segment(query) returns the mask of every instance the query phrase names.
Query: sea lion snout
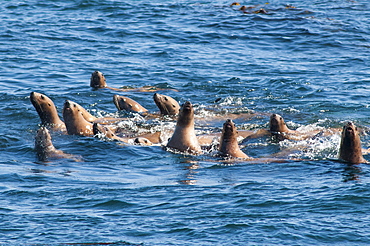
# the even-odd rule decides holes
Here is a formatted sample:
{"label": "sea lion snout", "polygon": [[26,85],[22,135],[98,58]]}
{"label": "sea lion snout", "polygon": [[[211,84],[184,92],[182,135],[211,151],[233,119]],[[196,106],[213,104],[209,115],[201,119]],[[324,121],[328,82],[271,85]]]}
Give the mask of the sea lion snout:
{"label": "sea lion snout", "polygon": [[[73,102],[69,100],[66,100],[64,104],[64,109],[62,110],[66,111],[66,110],[70,111],[75,112],[79,111],[79,110],[76,104]],[[77,111],[76,110],[77,108]]]}
{"label": "sea lion snout", "polygon": [[37,100],[42,99],[40,100],[45,100],[46,98],[43,94],[35,92],[31,92],[30,95],[30,99],[33,104],[36,103]]}
{"label": "sea lion snout", "polygon": [[192,105],[190,101],[186,101],[183,105],[182,108],[185,109],[191,109],[192,107]]}
{"label": "sea lion snout", "polygon": [[232,120],[231,119],[227,119],[225,123],[224,122],[224,127],[225,129],[229,129],[232,130],[235,125],[234,124]]}
{"label": "sea lion snout", "polygon": [[190,101],[186,101],[183,105],[183,107],[187,107],[192,106],[192,105]]}
{"label": "sea lion snout", "polygon": [[64,107],[67,108],[71,108],[72,102],[68,100],[66,100],[64,104]]}
{"label": "sea lion snout", "polygon": [[355,126],[353,122],[349,121],[349,123],[348,121],[346,127],[349,128],[353,129],[354,127],[355,129]]}

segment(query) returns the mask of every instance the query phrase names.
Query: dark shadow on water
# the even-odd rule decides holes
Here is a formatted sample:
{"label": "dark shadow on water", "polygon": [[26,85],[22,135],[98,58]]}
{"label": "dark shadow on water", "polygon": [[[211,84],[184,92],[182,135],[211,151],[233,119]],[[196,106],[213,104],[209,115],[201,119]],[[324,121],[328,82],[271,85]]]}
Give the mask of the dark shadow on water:
{"label": "dark shadow on water", "polygon": [[360,181],[360,176],[362,172],[362,168],[357,164],[347,164],[344,169],[342,174],[343,176],[343,182],[356,181]]}

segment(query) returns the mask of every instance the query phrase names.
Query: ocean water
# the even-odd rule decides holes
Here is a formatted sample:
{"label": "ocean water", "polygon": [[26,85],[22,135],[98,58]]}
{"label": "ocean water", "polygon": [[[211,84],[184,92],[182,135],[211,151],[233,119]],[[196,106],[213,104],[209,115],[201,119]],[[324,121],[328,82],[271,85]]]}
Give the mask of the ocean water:
{"label": "ocean water", "polygon": [[[188,100],[195,104],[197,133],[219,132],[230,113],[240,114],[234,121],[239,129],[258,130],[268,127],[269,114],[277,113],[283,116],[291,129],[341,128],[347,121],[352,121],[362,130],[361,137],[363,148],[370,148],[369,126],[370,122],[369,104],[370,84],[369,56],[370,52],[370,4],[367,0],[289,1],[241,1],[241,5],[254,7],[245,14],[229,1],[199,1],[53,0],[4,1],[0,7],[0,72],[0,125],[0,219],[0,245],[65,245],[69,244],[170,245],[368,245],[370,238],[370,168],[367,164],[349,165],[336,161],[340,138],[339,134],[302,141],[289,140],[278,142],[266,137],[247,142],[241,150],[255,158],[282,155],[290,161],[282,163],[223,161],[208,153],[196,157],[167,151],[160,146],[121,145],[116,142],[94,137],[71,136],[56,132],[51,133],[55,147],[67,153],[81,156],[84,161],[78,162],[68,159],[57,159],[46,163],[38,161],[34,147],[34,137],[41,121],[29,98],[31,91],[42,93],[54,100],[60,115],[65,100],[75,101],[97,116],[131,116],[117,111],[111,99],[114,94],[130,96],[153,113],[159,112],[152,98],[153,92],[119,92],[108,89],[93,90],[89,86],[91,73],[98,70],[105,74],[109,87],[136,88],[150,86],[163,88],[159,93],[169,95],[182,103]],[[142,119],[138,122],[131,120],[121,123],[134,127],[174,127],[174,122]],[[266,10],[267,14],[253,13],[262,8]]]}

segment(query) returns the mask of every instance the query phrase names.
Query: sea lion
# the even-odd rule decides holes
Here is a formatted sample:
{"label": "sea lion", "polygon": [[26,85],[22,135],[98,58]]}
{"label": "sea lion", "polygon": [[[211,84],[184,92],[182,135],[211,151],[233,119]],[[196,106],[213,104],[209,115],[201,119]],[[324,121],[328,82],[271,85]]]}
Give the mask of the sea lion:
{"label": "sea lion", "polygon": [[55,105],[53,101],[48,97],[47,96],[40,93],[35,92],[31,92],[30,95],[30,100],[33,105],[35,108],[41,120],[41,125],[50,127],[50,129],[55,130],[60,130],[65,131],[66,129],[64,122],[60,119]]}
{"label": "sea lion", "polygon": [[194,124],[194,110],[192,104],[187,100],[182,106],[178,115],[176,126],[175,130],[172,136],[169,140],[166,147],[178,150],[184,152],[188,152],[191,154],[201,154],[202,151],[195,133]]}
{"label": "sea lion", "polygon": [[226,157],[231,157],[249,159],[253,159],[247,155],[242,151],[241,151],[239,147],[237,138],[238,136],[238,132],[235,125],[232,120],[228,119],[223,125],[222,135],[221,136],[220,141],[219,152],[221,156]]}
{"label": "sea lion", "polygon": [[41,127],[40,130],[39,128],[35,137],[35,148],[39,160],[44,162],[48,161],[53,158],[67,158],[72,159],[76,161],[81,161],[81,158],[77,156],[69,154],[67,154],[60,150],[58,150],[54,147],[50,133],[46,127]]}
{"label": "sea lion", "polygon": [[310,127],[312,129],[305,130],[299,128],[296,130],[292,130],[288,128],[282,116],[281,116],[277,114],[272,114],[270,118],[269,126],[269,131],[272,136],[276,137],[277,140],[282,140],[286,139],[295,140],[301,140],[318,137],[319,136],[327,136],[335,134],[339,132],[338,128],[317,129],[313,129]]}
{"label": "sea lion", "polygon": [[90,81],[90,87],[97,89],[104,88],[106,88],[117,91],[130,91],[149,92],[154,92],[160,90],[171,90],[176,91],[178,90],[172,89],[164,89],[148,86],[146,86],[138,88],[120,88],[122,89],[110,87],[107,85],[105,76],[99,71],[94,71],[91,76]]}
{"label": "sea lion", "polygon": [[84,118],[82,113],[80,109],[77,104],[71,101],[67,100],[66,100],[64,104],[63,112],[63,116],[65,124],[67,129],[67,134],[72,135],[93,136],[93,124],[89,122]]}
{"label": "sea lion", "polygon": [[343,126],[339,151],[339,160],[352,164],[367,163],[367,161],[363,158],[361,144],[360,136],[359,136],[357,128],[352,122],[348,122],[347,124]]}
{"label": "sea lion", "polygon": [[113,96],[113,102],[119,111],[120,110],[125,110],[129,112],[140,113],[147,113],[148,111],[148,110],[139,104],[139,103],[132,99],[124,96],[114,95]]}
{"label": "sea lion", "polygon": [[145,145],[149,146],[154,144],[152,143],[154,143],[158,144],[160,141],[160,137],[161,133],[159,132],[151,133],[147,133],[140,135],[136,137],[121,137],[116,135],[112,130],[105,126],[101,125],[97,123],[93,123],[93,131],[94,135],[99,135],[99,134],[103,135],[108,138],[119,141],[125,143],[129,143],[137,145]]}
{"label": "sea lion", "polygon": [[249,139],[256,138],[264,136],[272,136],[276,138],[277,140],[281,141],[285,139],[289,139],[293,137],[296,133],[296,131],[292,130],[289,129],[286,124],[283,118],[283,117],[278,114],[273,114],[270,116],[269,123],[269,129],[262,129],[258,130],[255,134],[252,134],[246,137],[243,141],[243,142]]}
{"label": "sea lion", "polygon": [[162,115],[176,115],[179,113],[180,107],[179,103],[174,99],[172,97],[156,93],[153,96],[154,101],[159,109]]}
{"label": "sea lion", "polygon": [[102,134],[103,135],[108,138],[119,141],[126,143],[128,143],[129,139],[130,138],[124,138],[120,137],[113,133],[113,131],[109,128],[98,123],[93,123],[93,134],[96,135]]}
{"label": "sea lion", "polygon": [[269,129],[262,129],[258,130],[255,134],[250,135],[243,140],[243,142],[249,139],[256,138],[264,136],[270,136],[274,137],[277,141],[282,141],[286,139],[295,140],[301,140],[313,137],[320,132],[322,131],[320,130],[315,130],[308,132],[301,132],[296,130],[292,130],[288,128],[285,122],[283,117],[278,114],[273,114],[270,116],[269,125]]}

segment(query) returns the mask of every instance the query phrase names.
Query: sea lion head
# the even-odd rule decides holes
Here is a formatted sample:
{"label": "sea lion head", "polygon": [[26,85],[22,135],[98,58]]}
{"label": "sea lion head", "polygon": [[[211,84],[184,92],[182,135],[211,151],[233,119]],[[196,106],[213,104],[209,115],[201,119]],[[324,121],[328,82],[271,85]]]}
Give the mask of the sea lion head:
{"label": "sea lion head", "polygon": [[103,88],[107,87],[106,80],[103,74],[99,71],[96,71],[92,73],[90,81],[90,87],[95,88]]}
{"label": "sea lion head", "polygon": [[240,150],[237,139],[238,135],[238,132],[236,127],[232,120],[228,119],[223,125],[222,135],[221,136],[219,150],[220,155],[225,157],[246,158],[251,158],[242,151]]}
{"label": "sea lion head", "polygon": [[171,97],[157,93],[155,93],[153,97],[154,100],[162,115],[176,115],[179,113],[180,107],[180,106],[176,100]]}
{"label": "sea lion head", "polygon": [[269,126],[270,124],[270,131],[273,132],[288,132],[289,130],[283,118],[283,117],[278,114],[272,114],[270,117]]}
{"label": "sea lion head", "polygon": [[52,141],[50,133],[46,127],[40,127],[37,132],[37,133],[35,137],[35,141],[36,149],[39,147],[46,148],[44,147],[52,146]]}
{"label": "sea lion head", "polygon": [[339,152],[339,159],[352,164],[356,164],[366,162],[362,155],[361,141],[358,132],[357,127],[352,122],[348,122],[347,124],[343,126],[343,131],[342,131],[340,147]]}
{"label": "sea lion head", "polygon": [[92,127],[92,123],[89,122],[84,118],[80,109],[80,105],[77,104],[69,100],[66,100],[64,104],[63,112],[63,116],[67,130],[67,131],[69,135],[78,135],[89,136],[93,135]]}
{"label": "sea lion head", "polygon": [[124,110],[130,112],[143,113],[148,111],[148,110],[139,104],[139,103],[132,99],[124,96],[114,95],[113,96],[113,102],[119,111],[120,110]]}
{"label": "sea lion head", "polygon": [[234,2],[229,5],[231,6],[240,6],[240,3],[238,2]]}
{"label": "sea lion head", "polygon": [[47,128],[43,127],[39,128],[35,137],[35,149],[37,153],[38,158],[42,161],[46,161],[48,157],[48,153],[54,150],[55,150],[55,148],[52,143],[52,139],[50,134]]}
{"label": "sea lion head", "polygon": [[177,125],[182,126],[188,126],[192,124],[194,124],[194,109],[192,104],[188,101],[186,101],[181,107],[181,108],[178,115]]}
{"label": "sea lion head", "polygon": [[58,125],[62,125],[64,124],[60,119],[58,115],[56,107],[52,100],[48,97],[47,96],[40,93],[35,92],[31,92],[30,95],[30,100],[33,105],[35,108],[41,120],[42,124],[43,125],[47,125],[51,124]]}
{"label": "sea lion head", "polygon": [[85,120],[89,122],[93,122],[98,119],[97,118],[89,113],[86,109],[77,103],[73,102],[74,107],[76,107],[80,112]]}
{"label": "sea lion head", "polygon": [[115,134],[107,127],[97,123],[93,123],[93,133],[94,135],[101,134],[102,134],[109,138],[114,138],[115,136]]}
{"label": "sea lion head", "polygon": [[237,138],[238,132],[234,123],[232,120],[228,119],[223,125],[222,136],[222,140],[220,141],[232,141]]}
{"label": "sea lion head", "polygon": [[81,115],[82,118],[82,115],[77,104],[69,100],[66,100],[64,104],[63,111],[63,117],[66,118],[65,116],[72,116]]}

